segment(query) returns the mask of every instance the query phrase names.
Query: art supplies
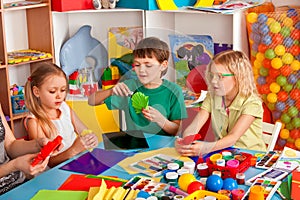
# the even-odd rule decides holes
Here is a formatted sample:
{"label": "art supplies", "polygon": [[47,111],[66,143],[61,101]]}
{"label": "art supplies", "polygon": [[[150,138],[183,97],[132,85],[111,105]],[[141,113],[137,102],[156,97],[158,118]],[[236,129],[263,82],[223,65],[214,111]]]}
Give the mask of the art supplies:
{"label": "art supplies", "polygon": [[[281,181],[274,180],[270,179],[258,178],[253,182],[251,186],[246,193],[242,199],[243,200],[249,199],[249,197],[251,189],[252,187],[252,190],[255,188],[253,187],[262,188],[261,192],[263,193],[263,197],[262,198],[266,200],[270,200],[279,187],[281,183]],[[256,196],[258,193],[257,189],[256,191],[251,191],[254,192],[256,192]],[[256,199],[258,200],[258,198]]]}
{"label": "art supplies", "polygon": [[277,161],[280,155],[280,152],[274,151],[270,151],[268,152],[256,163],[255,167],[258,168],[267,169],[273,166]]}
{"label": "art supplies", "polygon": [[162,154],[159,154],[152,156],[134,163],[130,165],[131,168],[139,172],[147,175],[152,177],[156,177],[162,175],[163,171],[167,169],[167,165],[170,163],[174,163],[174,162],[179,164],[179,166],[183,166],[183,162],[172,157]]}
{"label": "art supplies", "polygon": [[257,179],[263,178],[265,179],[279,181],[283,180],[289,173],[280,169],[274,168],[272,167],[268,169],[247,180],[246,183],[248,185],[252,185],[255,181]]}
{"label": "art supplies", "polygon": [[298,151],[294,149],[288,147],[284,147],[284,148],[280,156],[275,165],[276,168],[284,170],[288,172],[292,172],[294,170],[298,167],[299,167],[300,163],[300,151]]}

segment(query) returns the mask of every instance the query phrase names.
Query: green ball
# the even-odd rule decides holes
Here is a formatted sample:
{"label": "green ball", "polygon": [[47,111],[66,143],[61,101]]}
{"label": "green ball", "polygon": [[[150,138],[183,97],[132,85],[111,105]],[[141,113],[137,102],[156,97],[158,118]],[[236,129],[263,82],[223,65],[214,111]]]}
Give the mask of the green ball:
{"label": "green ball", "polygon": [[272,59],[276,56],[276,55],[273,49],[267,49],[265,52],[265,58]]}
{"label": "green ball", "polygon": [[300,81],[299,79],[296,83],[296,85],[295,85],[297,89],[300,89]]}
{"label": "green ball", "polygon": [[287,123],[285,126],[285,130],[286,129],[290,131],[294,129],[294,125],[290,122],[291,123]]}
{"label": "green ball", "polygon": [[292,123],[295,128],[299,128],[300,126],[300,118],[297,117],[292,119]]}
{"label": "green ball", "polygon": [[298,107],[292,106],[288,109],[288,114],[290,117],[294,117],[298,115],[299,112],[297,108]]}
{"label": "green ball", "polygon": [[283,37],[287,37],[291,35],[290,34],[291,32],[289,27],[284,26],[284,27],[281,28],[280,32]]}
{"label": "green ball", "polygon": [[287,124],[291,121],[291,117],[286,113],[284,113],[280,116],[282,117],[280,118],[283,123]]}
{"label": "green ball", "polygon": [[262,67],[259,69],[259,73],[260,75],[265,77],[268,76],[269,72],[269,69]]}
{"label": "green ball", "polygon": [[281,75],[280,75],[276,78],[276,82],[281,86],[283,86],[287,84],[287,78],[285,76]]}
{"label": "green ball", "polygon": [[283,87],[283,88],[286,92],[290,92],[293,88],[293,85],[291,84],[285,84]]}

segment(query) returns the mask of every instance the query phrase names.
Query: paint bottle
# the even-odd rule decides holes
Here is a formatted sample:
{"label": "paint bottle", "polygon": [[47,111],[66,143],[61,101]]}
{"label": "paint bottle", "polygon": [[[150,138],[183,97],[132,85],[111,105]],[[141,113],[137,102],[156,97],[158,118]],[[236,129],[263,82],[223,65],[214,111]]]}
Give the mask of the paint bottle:
{"label": "paint bottle", "polygon": [[171,173],[171,171],[176,172],[179,168],[180,167],[178,163],[168,163],[167,166],[168,169]]}
{"label": "paint bottle", "polygon": [[197,165],[197,170],[198,172],[201,177],[205,177],[209,176],[209,172],[208,165],[205,163],[201,163]]}
{"label": "paint bottle", "polygon": [[232,200],[241,200],[245,194],[245,191],[242,189],[233,189],[231,192],[232,196]]}
{"label": "paint bottle", "polygon": [[168,172],[167,171],[166,176],[167,183],[173,186],[177,184],[178,174],[175,172]]}
{"label": "paint bottle", "polygon": [[195,164],[196,166],[195,162],[191,161],[188,161],[184,162],[184,164],[183,168],[184,168],[188,169],[190,174],[194,174],[195,168]]}
{"label": "paint bottle", "polygon": [[189,173],[189,170],[185,168],[181,168],[177,170],[178,177],[179,176],[181,176],[183,174]]}
{"label": "paint bottle", "polygon": [[255,186],[251,186],[249,196],[249,200],[264,200],[264,188],[262,186],[258,185],[253,185]]}
{"label": "paint bottle", "polygon": [[244,185],[245,183],[245,174],[243,173],[237,173],[236,176],[237,183],[240,185]]}

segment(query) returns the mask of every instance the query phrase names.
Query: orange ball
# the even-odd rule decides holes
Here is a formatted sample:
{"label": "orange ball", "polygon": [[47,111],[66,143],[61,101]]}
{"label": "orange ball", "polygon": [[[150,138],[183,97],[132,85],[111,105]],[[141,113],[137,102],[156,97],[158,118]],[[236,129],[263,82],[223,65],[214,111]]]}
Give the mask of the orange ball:
{"label": "orange ball", "polygon": [[290,131],[286,129],[282,129],[280,132],[280,138],[283,139],[288,139],[290,134],[289,132]]}

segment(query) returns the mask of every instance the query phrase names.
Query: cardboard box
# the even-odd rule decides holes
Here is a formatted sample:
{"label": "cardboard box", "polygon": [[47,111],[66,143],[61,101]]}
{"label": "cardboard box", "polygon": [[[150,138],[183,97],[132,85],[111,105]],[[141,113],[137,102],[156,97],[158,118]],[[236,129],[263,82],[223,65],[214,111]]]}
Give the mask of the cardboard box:
{"label": "cardboard box", "polygon": [[55,11],[63,12],[64,11],[79,10],[94,9],[93,5],[92,0],[52,0],[52,10]]}
{"label": "cardboard box", "polygon": [[[119,2],[117,2],[117,7],[126,8],[142,9],[147,10],[157,10],[159,9],[157,5],[156,0],[119,0]],[[196,0],[174,0],[174,2],[177,6],[178,7],[189,6],[193,6],[196,2]],[[167,0],[163,0],[165,1]]]}

